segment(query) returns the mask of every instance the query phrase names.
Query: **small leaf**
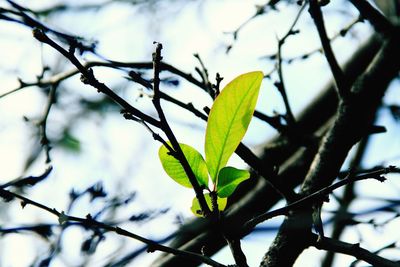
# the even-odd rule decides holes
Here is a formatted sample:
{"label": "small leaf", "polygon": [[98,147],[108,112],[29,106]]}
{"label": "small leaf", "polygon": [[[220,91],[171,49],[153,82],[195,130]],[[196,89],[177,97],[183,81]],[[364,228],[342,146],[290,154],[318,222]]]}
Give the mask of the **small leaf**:
{"label": "small leaf", "polygon": [[[186,187],[193,188],[186,173],[184,169],[181,164],[174,156],[170,155],[168,148],[163,145],[159,150],[159,157],[163,167],[167,174],[174,180],[181,185]],[[208,187],[208,174],[207,167],[203,158],[201,154],[191,146],[181,143],[180,146],[189,164],[193,171],[200,186]]]}
{"label": "small leaf", "polygon": [[243,170],[237,169],[233,167],[225,167],[220,170],[218,177],[217,192],[218,196],[222,198],[226,198],[230,196],[235,190],[240,183],[250,178],[250,174],[247,170]]}
{"label": "small leaf", "polygon": [[73,135],[69,132],[67,130],[58,142],[58,145],[66,149],[71,152],[75,152],[76,153],[81,151],[81,144],[79,140]]}
{"label": "small leaf", "polygon": [[216,184],[219,170],[224,167],[244,136],[254,112],[263,76],[263,72],[257,71],[244,74],[239,76],[232,81],[224,88],[216,99],[210,111],[207,125],[205,143],[205,149],[206,161],[212,181]]}
{"label": "small leaf", "polygon": [[[192,202],[191,210],[195,216],[200,217],[202,217],[202,213],[200,205],[198,200],[195,196]],[[217,199],[218,207],[219,211],[223,211],[226,207],[227,203],[227,198],[222,198],[218,197]],[[205,199],[207,204],[211,211],[212,207],[212,202],[211,197],[209,193],[205,194],[204,195]]]}

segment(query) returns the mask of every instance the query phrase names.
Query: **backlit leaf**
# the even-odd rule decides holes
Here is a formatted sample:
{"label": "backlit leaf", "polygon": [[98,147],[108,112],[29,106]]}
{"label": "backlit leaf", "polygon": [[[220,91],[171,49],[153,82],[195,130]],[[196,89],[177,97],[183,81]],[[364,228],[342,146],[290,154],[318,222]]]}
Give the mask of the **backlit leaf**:
{"label": "backlit leaf", "polygon": [[[183,186],[191,188],[192,186],[186,173],[180,162],[173,156],[169,154],[169,151],[164,145],[159,148],[159,157],[163,167],[167,174],[175,181]],[[181,143],[180,146],[189,164],[193,171],[200,186],[204,185],[206,188],[208,185],[208,176],[207,167],[203,158],[201,154],[191,146]]]}
{"label": "backlit leaf", "polygon": [[210,111],[207,125],[205,143],[205,151],[206,161],[211,178],[215,184],[219,170],[227,164],[228,160],[234,152],[244,136],[254,112],[263,76],[263,72],[257,71],[244,74],[239,76],[227,84],[215,101]]}
{"label": "backlit leaf", "polygon": [[220,170],[218,177],[217,192],[217,193],[219,197],[224,198],[229,197],[235,190],[240,183],[250,178],[250,174],[247,170],[243,170],[237,169],[233,167],[225,167]]}

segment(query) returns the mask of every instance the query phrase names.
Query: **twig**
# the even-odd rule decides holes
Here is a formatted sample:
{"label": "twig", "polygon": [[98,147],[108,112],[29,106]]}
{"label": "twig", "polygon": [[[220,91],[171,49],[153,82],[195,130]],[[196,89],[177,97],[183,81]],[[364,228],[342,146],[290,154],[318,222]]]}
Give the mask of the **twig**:
{"label": "twig", "polygon": [[74,55],[60,46],[48,37],[41,29],[35,28],[33,32],[34,37],[39,41],[47,44],[55,49],[59,52],[65,57],[78,69],[82,76],[81,79],[83,83],[91,85],[99,91],[107,95],[122,107],[130,113],[138,118],[143,120],[156,127],[160,127],[160,123],[159,121],[144,113],[132,106],[103,83],[99,82],[95,77],[92,69],[84,67]]}
{"label": "twig", "polygon": [[277,63],[277,69],[279,80],[279,82],[276,82],[275,85],[280,93],[284,102],[285,107],[286,111],[286,115],[285,117],[288,123],[288,125],[294,125],[295,121],[295,119],[289,103],[288,97],[287,97],[285,85],[283,76],[282,65],[282,47],[288,37],[297,33],[299,32],[293,30],[299,19],[306,5],[306,1],[301,7],[296,16],[296,17],[293,22],[286,34],[280,39],[278,39]]}
{"label": "twig", "polygon": [[[310,51],[300,55],[289,58],[281,58],[282,62],[291,63],[294,61],[299,60],[304,60],[310,57],[314,54],[318,53],[322,53],[323,48],[315,48],[317,49],[310,50]],[[347,25],[337,32],[330,38],[331,42],[339,37],[343,37],[351,30],[354,25],[360,22],[362,22],[362,18],[358,17],[352,21]],[[277,58],[277,54],[274,54],[270,55],[265,55],[260,58],[264,59],[269,59],[273,60]]]}
{"label": "twig", "polygon": [[[35,82],[27,82],[20,80],[20,84],[18,87],[0,95],[0,99],[25,88],[34,86],[43,87],[50,86],[54,84],[58,84],[67,79],[81,72],[76,68],[55,75],[46,79],[41,79]],[[146,69],[151,69],[153,62],[122,62],[109,60],[106,62],[96,61],[92,61],[81,64],[87,69],[97,67],[105,67],[118,69],[123,68]],[[202,89],[205,90],[203,83],[195,78],[190,74],[184,72],[169,64],[164,62],[160,62],[160,71],[168,71],[184,79]],[[259,119],[266,122],[276,129],[281,132],[284,126],[280,124],[276,118],[268,116],[258,111],[255,111],[254,116]],[[175,103],[177,102],[160,90],[160,97],[177,105],[183,107],[182,104]],[[152,89],[152,85],[146,81],[146,84],[139,83],[147,88]],[[193,109],[189,107],[189,112]],[[136,79],[135,82],[139,82]]]}
{"label": "twig", "polygon": [[46,179],[53,169],[52,165],[51,167],[50,165],[44,172],[44,173],[38,176],[30,176],[22,178],[18,178],[14,180],[1,185],[0,184],[0,189],[4,189],[11,186],[18,187],[24,186],[27,185],[32,186],[41,181],[45,179]]}
{"label": "twig", "polygon": [[[266,13],[268,9],[272,10],[276,10],[276,4],[281,0],[271,0],[266,3],[267,4],[262,5],[258,5],[257,4],[255,13],[250,17],[248,18],[237,27],[234,31],[230,32],[224,32],[227,34],[232,34],[234,42],[235,41],[236,41],[238,37],[239,31],[243,28],[250,22],[257,17],[262,15]],[[226,53],[229,53],[233,46],[233,44],[229,44],[226,49]]]}
{"label": "twig", "polygon": [[342,99],[346,99],[348,96],[350,88],[345,79],[343,72],[340,67],[337,61],[331,46],[329,38],[328,38],[324,23],[323,15],[319,4],[317,0],[309,0],[310,4],[309,11],[313,19],[317,29],[321,42],[324,53],[330,67],[339,95]]}
{"label": "twig", "polygon": [[[44,87],[59,83],[75,75],[81,73],[79,69],[74,68],[68,71],[61,73],[55,75],[51,77],[46,79],[42,78],[35,82],[25,82],[19,79],[20,85],[16,88],[0,95],[0,98],[2,98],[13,93],[25,88],[33,86]],[[152,62],[121,62],[109,60],[106,62],[96,61],[92,61],[81,64],[87,69],[94,67],[105,67],[117,69],[125,68],[144,69],[152,69]],[[183,78],[189,82],[203,89],[203,84],[191,75],[184,72],[167,63],[161,62],[160,65],[161,71],[168,71],[179,76]]]}
{"label": "twig", "polygon": [[48,207],[40,203],[27,198],[23,196],[7,190],[0,188],[0,196],[8,200],[11,198],[16,198],[22,200],[22,206],[31,205],[46,211],[54,215],[58,218],[60,225],[65,224],[69,222],[74,222],[86,228],[98,228],[117,233],[119,235],[125,236],[139,241],[148,245],[148,252],[161,251],[173,254],[200,261],[211,266],[220,267],[225,267],[225,265],[219,263],[209,258],[199,254],[187,251],[180,250],[159,244],[151,240],[138,235],[119,227],[112,226],[93,219],[91,215],[89,214],[84,218],[73,216],[68,215],[63,212],[60,212],[53,208]]}
{"label": "twig", "polygon": [[170,152],[181,164],[194,190],[204,216],[206,217],[210,214],[210,210],[207,204],[204,196],[203,191],[198,182],[195,175],[188,162],[171,128],[168,123],[160,103],[160,91],[159,87],[160,81],[159,77],[160,69],[160,63],[162,59],[161,53],[162,47],[161,43],[156,43],[156,50],[153,54],[153,67],[154,71],[153,86],[153,90],[154,94],[153,99],[153,104],[159,116],[160,122],[160,127],[164,132],[168,138],[171,143],[173,150],[170,150]]}
{"label": "twig", "polygon": [[360,247],[360,244],[352,244],[337,240],[325,237],[321,239],[318,239],[318,235],[312,234],[314,241],[314,245],[317,249],[321,249],[331,251],[348,255],[353,256],[358,259],[362,260],[374,266],[387,267],[398,267],[399,264],[384,258],[378,255]]}
{"label": "twig", "polygon": [[[48,32],[53,34],[62,40],[75,49],[77,48],[81,54],[86,51],[95,52],[96,45],[95,41],[88,44],[83,43],[84,39],[80,37],[67,34],[58,31],[46,26],[34,18],[30,16],[25,12],[31,11],[10,0],[5,0],[16,10],[11,10],[4,8],[0,8],[0,19],[2,19],[14,22],[28,26],[32,28],[39,28],[44,32]],[[16,19],[16,18],[3,15],[9,13],[15,16],[19,17],[20,20]]]}
{"label": "twig", "polygon": [[43,116],[37,124],[38,124],[40,131],[40,135],[41,137],[40,142],[44,149],[46,154],[46,163],[50,163],[51,161],[50,153],[51,147],[50,142],[47,136],[47,123],[48,117],[50,113],[51,108],[54,103],[55,99],[55,95],[57,88],[58,84],[53,84],[50,89],[47,102]]}
{"label": "twig", "polygon": [[372,171],[372,172],[344,179],[336,183],[326,187],[286,206],[263,214],[258,216],[251,220],[245,223],[244,227],[247,229],[252,229],[258,224],[264,221],[280,215],[287,215],[292,211],[320,201],[325,199],[328,194],[337,189],[345,185],[358,181],[369,179],[374,179],[382,182],[386,179],[381,175],[399,170],[393,166],[389,166],[388,168],[384,168],[380,170]]}
{"label": "twig", "polygon": [[199,74],[201,77],[203,81],[203,88],[205,88],[207,93],[211,96],[212,100],[216,98],[218,94],[217,93],[214,89],[209,79],[209,76],[208,71],[199,55],[199,54],[195,53],[194,56],[199,61],[201,68],[202,69],[200,69],[196,67],[195,69]]}

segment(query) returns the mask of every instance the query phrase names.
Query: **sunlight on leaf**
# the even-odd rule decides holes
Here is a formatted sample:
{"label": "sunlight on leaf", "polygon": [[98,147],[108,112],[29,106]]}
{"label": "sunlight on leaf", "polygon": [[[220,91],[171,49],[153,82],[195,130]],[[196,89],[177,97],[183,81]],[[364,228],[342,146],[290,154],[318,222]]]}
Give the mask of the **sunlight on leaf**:
{"label": "sunlight on leaf", "polygon": [[[168,150],[164,145],[159,148],[159,157],[163,167],[167,174],[175,181],[181,185],[186,187],[193,188],[186,173],[180,162],[176,158],[169,154]],[[207,167],[203,158],[201,154],[191,146],[181,143],[180,146],[189,164],[193,171],[200,186],[208,187],[208,176]]]}
{"label": "sunlight on leaf", "polygon": [[217,193],[219,197],[224,198],[229,197],[235,190],[240,183],[250,178],[250,174],[247,170],[243,170],[237,169],[233,167],[225,167],[220,170],[218,177],[217,192]]}
{"label": "sunlight on leaf", "polygon": [[227,84],[215,101],[210,111],[207,125],[205,143],[205,151],[206,161],[211,178],[215,184],[217,179],[219,170],[226,165],[229,159],[236,149],[246,132],[254,112],[263,76],[263,72],[257,71],[244,74],[239,76]]}
{"label": "sunlight on leaf", "polygon": [[[195,216],[202,217],[200,205],[198,200],[195,196],[192,202],[191,210]],[[222,198],[218,197],[217,200],[218,205],[218,209],[219,211],[223,211],[226,207],[227,203],[227,198]],[[208,194],[204,194],[205,199],[210,210],[212,209],[212,203],[210,194],[206,193]]]}

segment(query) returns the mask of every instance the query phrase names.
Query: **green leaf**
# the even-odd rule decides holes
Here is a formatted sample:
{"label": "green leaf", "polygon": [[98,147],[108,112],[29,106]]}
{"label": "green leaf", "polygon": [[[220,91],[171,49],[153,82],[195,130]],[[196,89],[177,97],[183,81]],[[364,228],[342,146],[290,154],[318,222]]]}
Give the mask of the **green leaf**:
{"label": "green leaf", "polygon": [[[195,216],[202,217],[202,214],[200,205],[198,200],[195,196],[192,202],[191,210]],[[227,198],[223,198],[217,197],[218,209],[219,211],[223,211],[226,207],[227,203]],[[211,211],[212,209],[212,204],[211,197],[209,193],[205,194],[204,195],[205,199],[207,204]]]}
{"label": "green leaf", "polygon": [[[169,150],[164,145],[159,148],[159,157],[163,167],[167,174],[175,181],[183,186],[193,188],[186,173],[180,162],[173,156],[169,154]],[[208,174],[207,167],[203,158],[201,154],[191,146],[181,143],[180,146],[189,164],[193,171],[200,186],[208,187]]]}
{"label": "green leaf", "polygon": [[217,192],[218,196],[222,198],[226,198],[230,196],[235,190],[240,183],[250,178],[250,174],[247,170],[243,170],[237,169],[233,167],[225,167],[220,170],[218,177]]}
{"label": "green leaf", "polygon": [[263,72],[257,71],[244,74],[239,76],[233,80],[224,88],[216,99],[210,111],[207,125],[205,143],[205,150],[206,162],[212,181],[216,183],[219,170],[224,167],[244,136],[254,112],[263,76]]}
{"label": "green leaf", "polygon": [[81,144],[79,140],[68,131],[66,131],[58,142],[58,145],[66,149],[71,152],[80,152],[81,150]]}

